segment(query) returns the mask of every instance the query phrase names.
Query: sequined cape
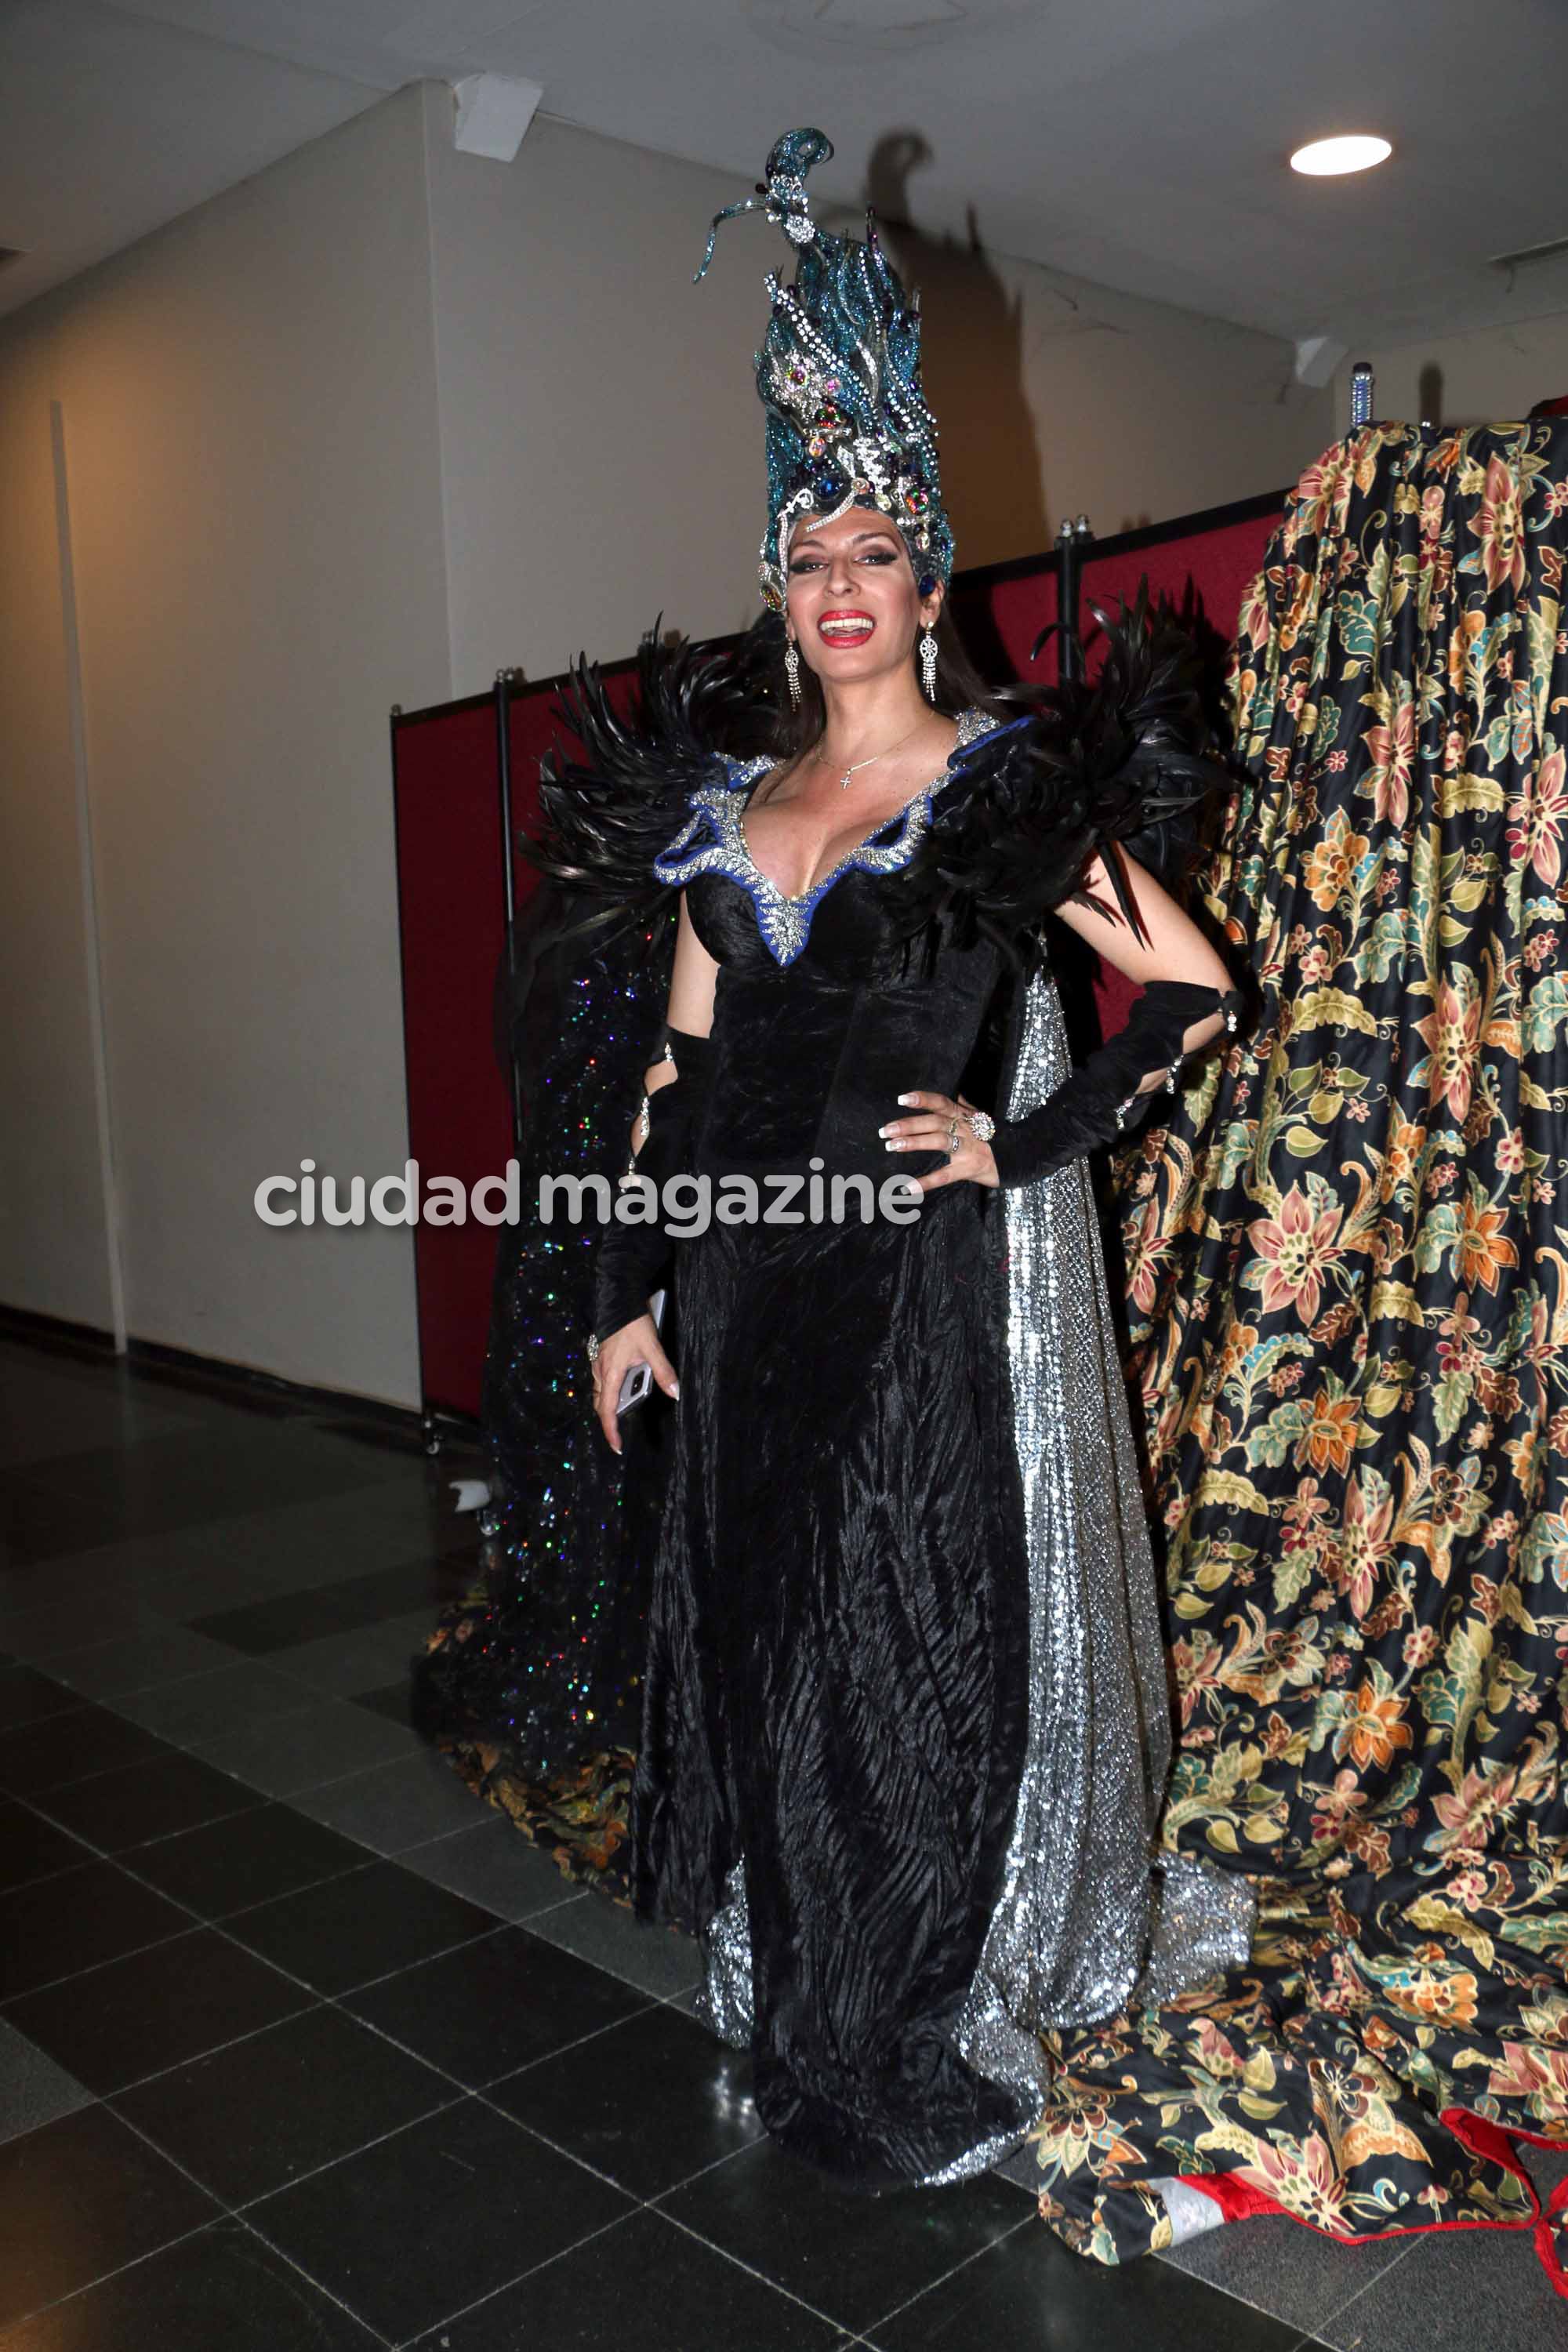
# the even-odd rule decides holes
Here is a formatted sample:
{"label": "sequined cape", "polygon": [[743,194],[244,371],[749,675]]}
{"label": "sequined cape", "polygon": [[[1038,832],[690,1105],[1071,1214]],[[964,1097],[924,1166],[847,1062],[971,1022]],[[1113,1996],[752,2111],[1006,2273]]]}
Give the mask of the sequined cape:
{"label": "sequined cape", "polygon": [[[489,1500],[478,1517],[480,1553],[468,1588],[441,1615],[412,1673],[413,1719],[475,1787],[564,1863],[610,1867],[625,1831],[603,1800],[626,1786],[640,1715],[646,1603],[661,1475],[659,1415],[643,1415],[631,1433],[633,1475],[626,1478],[598,1438],[580,1343],[593,1284],[593,1228],[530,1215],[499,1229],[481,1406]],[[577,934],[559,894],[543,889],[523,909],[514,964],[498,974],[495,1045],[503,1071],[516,1054],[528,1121],[520,1156],[521,1200],[536,1201],[542,1173],[613,1180],[626,1161],[629,1104],[662,1024],[673,955],[673,919]]]}

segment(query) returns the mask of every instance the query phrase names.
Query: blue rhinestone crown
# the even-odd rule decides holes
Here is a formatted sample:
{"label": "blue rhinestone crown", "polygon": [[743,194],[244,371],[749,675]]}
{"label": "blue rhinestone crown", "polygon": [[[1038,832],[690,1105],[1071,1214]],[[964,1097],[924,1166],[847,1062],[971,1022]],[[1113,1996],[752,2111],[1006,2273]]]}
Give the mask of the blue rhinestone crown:
{"label": "blue rhinestone crown", "polygon": [[755,356],[757,388],[764,408],[770,516],[760,551],[759,581],[764,604],[783,607],[789,531],[798,515],[810,510],[831,520],[858,503],[889,513],[903,536],[923,593],[951,578],[954,549],[951,525],[942,501],[936,423],[921,389],[921,312],[881,248],[869,211],[865,243],[825,230],[812,217],[805,181],[810,168],[832,155],[832,144],[820,131],[807,128],[786,132],[772,149],[757,194],[723,209],[714,217],[698,281],[711,262],[720,225],[741,213],[759,210],[783,229],[798,254],[795,281],[787,287],[771,271],[765,280],[773,312],[763,344]]}

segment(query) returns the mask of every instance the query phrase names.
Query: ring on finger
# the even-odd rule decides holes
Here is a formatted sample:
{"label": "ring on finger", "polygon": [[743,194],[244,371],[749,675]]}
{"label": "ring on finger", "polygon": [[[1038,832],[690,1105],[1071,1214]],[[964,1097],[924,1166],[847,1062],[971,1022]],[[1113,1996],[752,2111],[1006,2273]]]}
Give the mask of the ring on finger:
{"label": "ring on finger", "polygon": [[960,1125],[957,1117],[949,1121],[947,1132],[947,1150],[950,1155],[957,1151],[960,1145]]}

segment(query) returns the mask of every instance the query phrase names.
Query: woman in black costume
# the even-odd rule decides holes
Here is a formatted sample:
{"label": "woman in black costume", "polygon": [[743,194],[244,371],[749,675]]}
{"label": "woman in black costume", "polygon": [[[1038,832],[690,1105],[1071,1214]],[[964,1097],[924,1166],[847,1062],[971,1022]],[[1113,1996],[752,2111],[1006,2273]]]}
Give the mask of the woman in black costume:
{"label": "woman in black costume", "polygon": [[[1037,2032],[1199,1980],[1247,1951],[1247,1892],[1185,1862],[1158,1871],[1150,1847],[1170,1746],[1153,1580],[1083,1156],[1131,1124],[1140,1098],[1236,1016],[1223,966],[1159,886],[1115,845],[1192,798],[1203,771],[1182,748],[1192,701],[1159,631],[1124,636],[1080,709],[1049,698],[988,705],[942,613],[952,551],[919,376],[919,319],[878,246],[829,236],[811,219],[804,177],[828,142],[803,131],[778,142],[762,194],[801,256],[794,285],[778,286],[757,375],[768,418],[770,512],[762,573],[782,676],[773,756],[722,758],[704,736],[700,674],[640,736],[586,711],[587,764],[546,780],[544,860],[568,887],[613,901],[682,893],[666,1052],[649,1073],[638,1178],[708,1180],[716,1220],[678,1251],[679,1381],[646,1309],[669,1247],[658,1223],[612,1223],[599,1244],[592,1355],[602,1424],[614,1446],[622,1380],[642,1363],[680,1406],[654,1585],[632,1817],[631,1891],[639,1914],[704,1933],[708,2021],[753,2053],[757,2106],[775,2139],[862,2188],[963,2178],[1017,2141],[1042,2105]],[[1053,909],[1145,988],[1128,1031],[1072,1072],[1039,932]],[[996,1116],[971,1108],[960,1087],[1000,992],[1012,1006]],[[805,1222],[739,1222],[769,1177],[793,1177]],[[846,1179],[847,1222],[812,1220],[812,1180]],[[914,1200],[861,1211],[891,1173]]]}

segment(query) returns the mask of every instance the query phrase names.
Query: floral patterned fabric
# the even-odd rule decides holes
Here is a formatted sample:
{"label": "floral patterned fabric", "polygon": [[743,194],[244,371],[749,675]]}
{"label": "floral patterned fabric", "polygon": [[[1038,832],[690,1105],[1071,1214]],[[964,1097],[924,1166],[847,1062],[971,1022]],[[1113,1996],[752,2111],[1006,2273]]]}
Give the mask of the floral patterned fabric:
{"label": "floral patterned fabric", "polygon": [[1207,904],[1260,1000],[1252,1033],[1205,1066],[1120,1176],[1136,1362],[1163,1528],[1181,1737],[1164,1841],[1257,1879],[1263,1925],[1248,1973],[1157,2013],[1048,2041],[1056,2087],[1039,2137],[1045,2217],[1081,2250],[1112,2261],[1169,2239],[1157,2179],[1206,2176],[1229,2213],[1279,2208],[1343,2240],[1467,2223],[1531,2230],[1560,2286],[1564,2210],[1542,2219],[1511,2137],[1568,2144],[1568,1808],[1563,1776],[1568,1589],[1568,651],[1561,598],[1568,524],[1568,422],[1429,434],[1387,425],[1352,435],[1303,476],[1245,606],[1232,672],[1238,750],[1247,773],[1205,881]]}
{"label": "floral patterned fabric", "polygon": [[550,1856],[566,1881],[597,1887],[630,1909],[626,1884],[627,1808],[635,1755],[624,1747],[595,1752],[546,1777],[522,1768],[510,1745],[495,1740],[453,1740],[443,1743],[449,1761],[474,1791],[507,1817],[528,1840]]}

